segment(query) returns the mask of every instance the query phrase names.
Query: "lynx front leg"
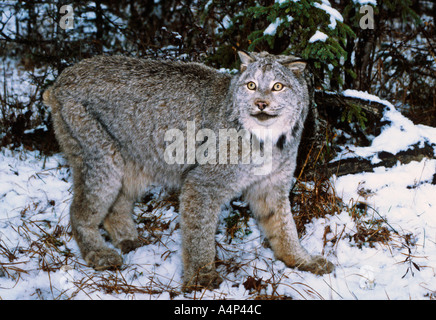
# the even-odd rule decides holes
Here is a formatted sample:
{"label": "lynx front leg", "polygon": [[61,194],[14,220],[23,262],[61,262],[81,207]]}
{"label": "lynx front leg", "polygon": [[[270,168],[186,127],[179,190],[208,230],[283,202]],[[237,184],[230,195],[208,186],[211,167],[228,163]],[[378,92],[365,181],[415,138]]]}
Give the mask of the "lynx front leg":
{"label": "lynx front leg", "polygon": [[277,259],[282,260],[288,267],[295,267],[303,271],[309,271],[316,274],[323,274],[332,272],[334,269],[334,265],[323,257],[310,255],[301,245],[299,241],[296,226],[291,212],[287,189],[280,186],[275,186],[271,184],[271,180],[265,180],[264,182],[250,188],[246,194],[246,200],[250,203],[250,207],[257,218],[265,233],[274,252]]}

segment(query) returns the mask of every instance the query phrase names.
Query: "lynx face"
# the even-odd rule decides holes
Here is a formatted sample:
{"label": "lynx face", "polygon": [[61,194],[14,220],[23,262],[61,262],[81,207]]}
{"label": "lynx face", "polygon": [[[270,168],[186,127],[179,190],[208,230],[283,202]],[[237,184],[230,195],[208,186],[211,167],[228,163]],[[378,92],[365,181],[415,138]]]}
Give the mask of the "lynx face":
{"label": "lynx face", "polygon": [[242,63],[240,77],[235,90],[235,107],[239,112],[239,120],[242,124],[244,128],[256,135],[262,140],[269,136],[275,144],[281,135],[291,132],[296,121],[300,118],[303,107],[303,101],[307,93],[306,88],[302,83],[301,74],[305,67],[305,63],[300,61],[289,61],[289,57],[250,53],[250,55],[240,54]]}

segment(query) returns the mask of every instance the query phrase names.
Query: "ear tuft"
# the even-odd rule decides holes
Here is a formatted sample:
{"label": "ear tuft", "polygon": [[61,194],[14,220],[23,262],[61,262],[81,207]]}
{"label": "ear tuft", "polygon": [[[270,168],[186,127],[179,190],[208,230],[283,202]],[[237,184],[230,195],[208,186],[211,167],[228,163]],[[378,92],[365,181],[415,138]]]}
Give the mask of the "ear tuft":
{"label": "ear tuft", "polygon": [[247,69],[248,64],[254,62],[253,56],[252,58],[248,53],[242,51],[238,51],[238,54],[241,61],[240,71],[243,72]]}

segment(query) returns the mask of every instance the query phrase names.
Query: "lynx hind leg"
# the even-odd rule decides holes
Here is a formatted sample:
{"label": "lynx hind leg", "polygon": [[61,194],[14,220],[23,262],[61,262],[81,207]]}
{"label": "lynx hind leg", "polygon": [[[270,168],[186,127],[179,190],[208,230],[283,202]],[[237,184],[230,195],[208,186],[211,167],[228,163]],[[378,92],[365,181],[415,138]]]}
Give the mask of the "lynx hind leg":
{"label": "lynx hind leg", "polygon": [[133,211],[134,199],[126,194],[126,192],[122,189],[110,210],[104,221],[104,227],[110,235],[113,244],[120,249],[123,253],[127,253],[141,246],[141,242],[138,238],[138,234],[132,215]]}
{"label": "lynx hind leg", "polygon": [[252,187],[245,193],[245,199],[249,202],[250,207],[266,235],[277,259],[281,260],[289,267],[294,267],[304,271],[308,271],[318,275],[332,272],[334,269],[334,265],[322,256],[311,256],[300,244],[296,227],[291,211],[290,204],[287,192],[279,187],[275,190],[274,186],[268,185],[270,180]]}
{"label": "lynx hind leg", "polygon": [[123,260],[116,250],[109,248],[106,244],[99,231],[99,226],[101,225],[118,196],[122,187],[122,179],[124,167],[124,162],[113,141],[98,121],[93,118],[80,103],[68,100],[63,103],[59,103],[63,108],[56,108],[54,114],[56,135],[62,147],[73,170],[73,178],[74,194],[70,210],[71,224],[74,237],[81,251],[82,256],[89,265],[97,270],[101,270],[120,267]]}
{"label": "lynx hind leg", "polygon": [[[94,163],[94,169],[82,169],[82,173],[75,173],[76,178],[74,181],[74,196],[70,211],[72,230],[76,241],[87,264],[97,270],[101,270],[119,268],[122,264],[122,258],[115,250],[108,247],[100,233],[99,228],[104,219],[107,215],[112,204],[116,200],[121,184],[116,182],[116,179],[110,179],[109,173],[110,167],[105,163]],[[77,167],[72,170],[77,170]]]}

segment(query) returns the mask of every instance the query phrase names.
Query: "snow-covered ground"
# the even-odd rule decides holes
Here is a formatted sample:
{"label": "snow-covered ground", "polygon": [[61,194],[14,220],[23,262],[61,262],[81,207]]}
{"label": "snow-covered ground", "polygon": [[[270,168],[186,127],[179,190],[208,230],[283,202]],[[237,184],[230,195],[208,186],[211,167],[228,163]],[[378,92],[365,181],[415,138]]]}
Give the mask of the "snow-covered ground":
{"label": "snow-covered ground", "polygon": [[[182,262],[180,252],[180,233],[177,211],[171,205],[159,206],[166,196],[157,188],[146,202],[135,206],[135,216],[142,237],[151,242],[124,256],[125,265],[121,271],[97,272],[87,267],[70,232],[68,212],[72,196],[70,173],[61,154],[45,158],[36,152],[3,150],[0,154],[0,299],[251,299],[257,296],[270,297],[289,297],[296,299],[436,299],[436,159],[423,158],[420,162],[398,164],[392,168],[379,167],[372,173],[362,173],[330,179],[337,194],[347,206],[341,211],[309,223],[301,240],[309,252],[326,255],[336,266],[335,273],[318,276],[288,268],[281,262],[274,259],[272,251],[264,246],[262,235],[253,218],[248,221],[248,234],[236,238],[229,244],[225,232],[225,218],[230,211],[224,210],[216,238],[218,245],[218,257],[225,262],[218,266],[218,270],[225,280],[217,290],[185,294],[181,292]],[[343,158],[355,154],[377,162],[377,152],[385,150],[394,153],[416,143],[429,143],[436,150],[436,129],[414,124],[386,103],[385,119],[390,122],[374,140],[371,146],[358,148],[349,146]],[[355,239],[360,225],[374,223],[374,220],[390,232],[390,240],[367,243]],[[349,209],[360,202],[366,203],[369,209],[357,221]],[[362,95],[355,92],[346,92],[347,95]],[[376,98],[366,95],[369,100]]]}

